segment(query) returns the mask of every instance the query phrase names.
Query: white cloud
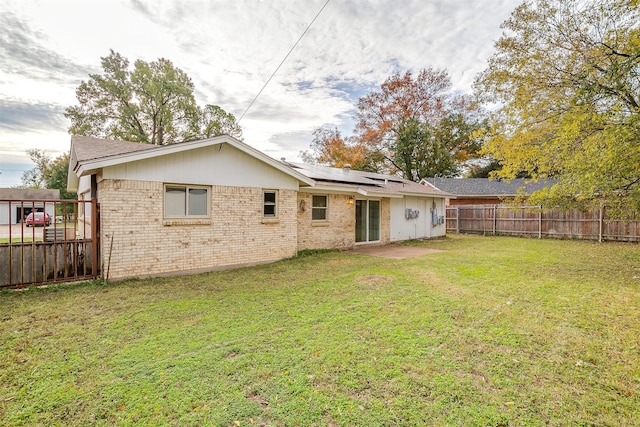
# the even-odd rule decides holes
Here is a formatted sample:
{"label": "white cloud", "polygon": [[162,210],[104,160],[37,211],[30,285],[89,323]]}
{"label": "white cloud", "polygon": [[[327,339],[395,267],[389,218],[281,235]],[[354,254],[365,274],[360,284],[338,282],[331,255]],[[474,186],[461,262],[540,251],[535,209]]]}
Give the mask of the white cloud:
{"label": "white cloud", "polygon": [[[0,151],[18,153],[34,146],[61,152],[68,150],[70,138],[64,134],[67,121],[61,115],[64,108],[75,103],[75,89],[83,78],[100,71],[100,59],[112,49],[133,61],[139,58],[149,62],[161,57],[169,59],[193,79],[199,104],[216,104],[239,117],[323,5],[326,0],[274,0],[270,1],[222,0],[215,1],[147,0],[57,0],[2,0],[0,7],[0,98],[12,102],[0,104],[1,112],[14,118],[30,104],[41,114],[48,107],[53,117],[32,116],[15,122],[29,124],[24,128],[9,127],[0,122]],[[330,123],[344,131],[345,126],[352,126],[351,115],[356,99],[381,83],[394,71],[418,70],[429,67],[448,69],[455,90],[469,91],[475,75],[482,70],[500,33],[500,26],[520,0],[434,0],[427,2],[420,0],[332,0],[241,122],[246,142],[277,158],[284,156],[291,160],[311,142],[313,129]],[[42,138],[44,130],[51,136]]]}

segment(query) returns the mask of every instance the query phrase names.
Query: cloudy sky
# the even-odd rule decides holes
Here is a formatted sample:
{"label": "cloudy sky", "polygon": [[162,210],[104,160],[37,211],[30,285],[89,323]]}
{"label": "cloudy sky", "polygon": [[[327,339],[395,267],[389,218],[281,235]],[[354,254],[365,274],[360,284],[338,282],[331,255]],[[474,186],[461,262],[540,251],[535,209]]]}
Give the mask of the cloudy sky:
{"label": "cloudy sky", "polygon": [[[239,118],[326,2],[322,0],[1,0],[0,5],[0,188],[19,184],[22,171],[33,166],[24,151],[30,148],[43,149],[54,158],[69,149],[68,121],[63,114],[65,107],[76,104],[75,88],[92,73],[100,73],[100,58],[108,55],[111,48],[132,61],[139,59],[150,62],[162,57],[170,60],[189,75],[194,83],[198,105],[216,104]],[[430,67],[448,69],[455,91],[470,92],[474,75],[484,69],[494,43],[501,34],[500,25],[521,1],[515,0],[330,0],[321,14],[241,121],[244,141],[275,158],[297,159],[301,150],[308,149],[314,130],[323,125],[337,126],[345,135],[352,132],[354,105],[359,97],[376,88],[393,72],[417,71]]]}

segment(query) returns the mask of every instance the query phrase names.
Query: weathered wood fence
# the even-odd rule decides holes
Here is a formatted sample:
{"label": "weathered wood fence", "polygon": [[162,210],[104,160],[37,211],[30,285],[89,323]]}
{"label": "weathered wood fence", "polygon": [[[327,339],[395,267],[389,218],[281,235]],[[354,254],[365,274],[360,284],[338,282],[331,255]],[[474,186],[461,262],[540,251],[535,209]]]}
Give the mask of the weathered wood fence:
{"label": "weathered wood fence", "polygon": [[640,241],[640,220],[636,214],[628,220],[613,220],[608,218],[606,208],[595,211],[585,212],[574,210],[570,211],[550,210],[543,209],[539,206],[524,206],[516,207],[508,205],[462,205],[446,207],[446,222],[447,232],[466,233],[474,233],[486,235],[507,235],[543,238],[581,239],[603,241],[619,241],[636,242]]}
{"label": "weathered wood fence", "polygon": [[[16,288],[60,282],[85,280],[98,277],[99,271],[98,258],[98,232],[99,214],[96,200],[86,201],[64,200],[0,200],[0,206],[2,217],[6,223],[0,225],[0,288]],[[30,223],[30,212],[39,213],[38,223]]]}

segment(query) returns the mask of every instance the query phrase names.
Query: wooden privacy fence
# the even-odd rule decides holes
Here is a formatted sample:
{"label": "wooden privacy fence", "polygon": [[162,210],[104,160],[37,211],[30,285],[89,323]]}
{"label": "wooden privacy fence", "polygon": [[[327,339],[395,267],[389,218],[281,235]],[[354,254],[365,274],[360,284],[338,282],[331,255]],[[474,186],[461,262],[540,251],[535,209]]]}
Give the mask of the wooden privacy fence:
{"label": "wooden privacy fence", "polygon": [[84,280],[98,277],[99,272],[98,259],[98,210],[96,201],[56,200],[0,200],[0,239],[0,288],[17,288],[50,283]]}
{"label": "wooden privacy fence", "polygon": [[545,210],[538,206],[524,206],[516,207],[508,205],[460,205],[447,207],[446,212],[446,224],[447,232],[466,233],[476,233],[486,235],[509,235],[520,236],[594,240],[601,241],[621,241],[636,242],[640,241],[640,220],[636,214],[629,220],[613,220],[607,217],[606,207],[596,211],[584,212],[576,210],[569,211],[551,210]]}

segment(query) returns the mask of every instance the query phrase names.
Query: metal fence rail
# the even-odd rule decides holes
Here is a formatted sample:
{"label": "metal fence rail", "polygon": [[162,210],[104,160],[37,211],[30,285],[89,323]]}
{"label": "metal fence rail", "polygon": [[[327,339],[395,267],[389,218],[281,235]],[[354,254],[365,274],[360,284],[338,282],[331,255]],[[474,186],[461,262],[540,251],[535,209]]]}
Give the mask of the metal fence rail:
{"label": "metal fence rail", "polygon": [[578,239],[605,241],[621,241],[636,242],[640,241],[640,220],[635,213],[629,220],[614,220],[608,217],[606,207],[596,211],[585,212],[577,211],[546,210],[538,206],[482,205],[460,205],[447,207],[446,224],[447,232],[466,233],[476,233],[486,235],[511,235],[518,236]]}
{"label": "metal fence rail", "polygon": [[0,216],[5,224],[0,224],[0,288],[16,288],[51,283],[84,280],[98,277],[99,272],[98,259],[98,210],[96,201],[56,200],[0,200]]}

